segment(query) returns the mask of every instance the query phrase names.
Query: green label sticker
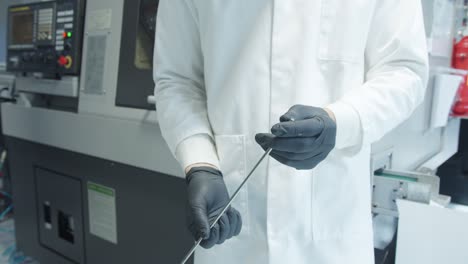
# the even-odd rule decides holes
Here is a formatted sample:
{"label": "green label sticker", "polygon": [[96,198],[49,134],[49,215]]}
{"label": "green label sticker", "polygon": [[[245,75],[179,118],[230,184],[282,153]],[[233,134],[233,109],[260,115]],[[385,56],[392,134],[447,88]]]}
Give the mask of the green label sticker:
{"label": "green label sticker", "polygon": [[115,192],[113,189],[100,185],[89,182],[88,183],[88,189],[91,190],[101,193],[105,195],[107,195],[115,197]]}
{"label": "green label sticker", "polygon": [[95,183],[89,182],[87,183],[88,195],[88,201],[89,219],[90,233],[107,241],[117,244],[117,228],[115,191],[114,189]]}

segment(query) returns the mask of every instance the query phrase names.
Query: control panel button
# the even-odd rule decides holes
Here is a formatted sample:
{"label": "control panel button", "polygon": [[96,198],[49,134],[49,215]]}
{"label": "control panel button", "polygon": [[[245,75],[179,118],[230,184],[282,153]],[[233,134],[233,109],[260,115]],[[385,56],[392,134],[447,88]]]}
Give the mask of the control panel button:
{"label": "control panel button", "polygon": [[62,38],[64,39],[71,38],[72,36],[72,32],[70,31],[64,31],[62,34]]}
{"label": "control panel button", "polygon": [[69,56],[63,56],[63,55],[59,57],[58,62],[59,65],[67,69],[71,68],[73,62],[71,57]]}
{"label": "control panel button", "polygon": [[64,56],[60,56],[58,60],[59,65],[64,66],[68,64],[68,59]]}
{"label": "control panel button", "polygon": [[57,18],[57,23],[68,23],[73,22],[73,17],[59,17],[61,18]]}
{"label": "control panel button", "polygon": [[12,57],[10,57],[9,59],[10,65],[11,63],[14,67],[18,67],[19,63],[19,58],[16,56]]}

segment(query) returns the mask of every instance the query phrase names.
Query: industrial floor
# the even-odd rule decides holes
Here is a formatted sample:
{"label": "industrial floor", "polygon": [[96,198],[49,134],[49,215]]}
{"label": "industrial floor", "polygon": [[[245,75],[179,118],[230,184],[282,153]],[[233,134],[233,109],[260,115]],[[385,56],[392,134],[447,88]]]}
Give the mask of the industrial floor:
{"label": "industrial floor", "polygon": [[0,222],[0,264],[40,264],[31,258],[24,256],[22,253],[17,251],[16,248],[14,229],[14,221],[11,217],[10,219]]}

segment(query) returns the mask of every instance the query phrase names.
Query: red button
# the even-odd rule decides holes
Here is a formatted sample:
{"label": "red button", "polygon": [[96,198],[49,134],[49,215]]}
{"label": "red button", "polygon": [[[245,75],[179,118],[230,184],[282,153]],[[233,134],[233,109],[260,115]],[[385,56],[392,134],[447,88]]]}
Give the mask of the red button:
{"label": "red button", "polygon": [[67,32],[63,32],[63,34],[62,34],[64,39],[68,38],[67,37]]}
{"label": "red button", "polygon": [[60,56],[58,62],[58,64],[62,66],[66,66],[69,62],[69,60],[64,56]]}

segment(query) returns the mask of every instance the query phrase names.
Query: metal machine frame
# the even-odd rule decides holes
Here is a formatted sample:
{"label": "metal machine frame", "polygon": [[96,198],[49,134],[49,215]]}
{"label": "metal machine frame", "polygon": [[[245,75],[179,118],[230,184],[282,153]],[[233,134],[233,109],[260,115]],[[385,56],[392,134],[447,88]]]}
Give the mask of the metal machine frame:
{"label": "metal machine frame", "polygon": [[[75,111],[62,111],[50,108],[45,104],[36,105],[44,97],[35,90],[26,93],[17,91],[20,95],[16,104],[2,104],[2,116],[13,176],[17,244],[19,249],[36,258],[42,263],[116,263],[169,263],[178,261],[191,245],[191,237],[185,226],[185,184],[183,172],[165,144],[158,127],[155,108],[147,105],[139,109],[117,106],[116,102],[119,86],[133,91],[135,86],[119,85],[119,69],[121,64],[126,62],[120,58],[121,40],[128,37],[122,33],[125,24],[124,11],[124,0],[87,0],[86,21],[83,42],[83,62],[77,90],[78,105]],[[91,231],[92,217],[90,213],[90,190],[86,187],[90,182],[115,189],[116,223],[117,243],[96,235]],[[73,231],[66,229],[68,233],[74,234],[75,247],[63,239],[70,238],[70,234],[61,237],[57,229],[47,230],[44,218],[43,205],[46,201],[50,204],[53,228],[71,216],[76,226]],[[146,102],[153,89],[151,72],[146,71],[146,78],[150,81],[138,100]],[[53,196],[61,196],[56,190],[65,184],[70,184],[69,198],[59,202]],[[87,56],[96,44],[105,46],[98,58],[98,64],[88,67],[96,57]],[[102,76],[101,81],[91,80],[100,93],[86,88],[96,69]],[[78,200],[82,203],[82,215],[76,215],[75,207]],[[76,244],[81,233],[83,246]],[[45,197],[40,193],[49,193],[51,197]],[[166,237],[164,241],[154,237]],[[82,217],[82,222],[76,220]]]}

